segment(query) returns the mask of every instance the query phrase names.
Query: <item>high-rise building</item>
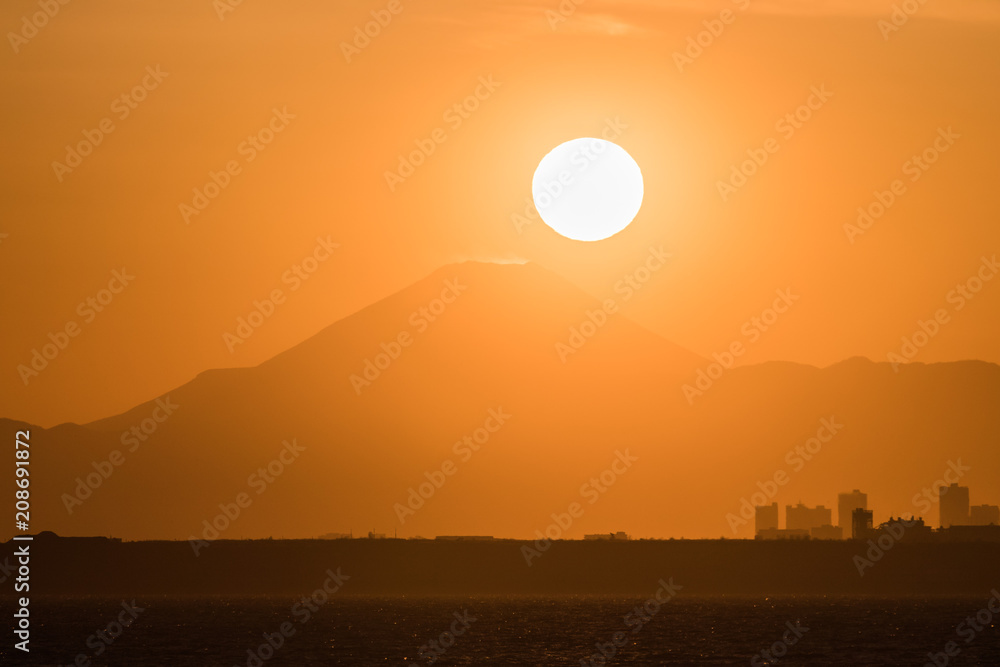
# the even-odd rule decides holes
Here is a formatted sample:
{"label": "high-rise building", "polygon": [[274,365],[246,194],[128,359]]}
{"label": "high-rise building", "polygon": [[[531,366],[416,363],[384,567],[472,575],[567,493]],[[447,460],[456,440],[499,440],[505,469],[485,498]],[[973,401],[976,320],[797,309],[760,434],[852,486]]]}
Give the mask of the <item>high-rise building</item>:
{"label": "high-rise building", "polygon": [[850,537],[852,529],[852,518],[854,509],[868,509],[867,500],[867,494],[855,488],[851,493],[842,493],[838,494],[838,524],[841,528],[845,537]]}
{"label": "high-rise building", "polygon": [[786,506],[786,529],[800,529],[809,530],[815,527],[830,525],[832,522],[832,510],[821,505],[811,508],[800,503],[795,506]]}
{"label": "high-rise building", "polygon": [[855,509],[852,513],[852,530],[851,534],[854,539],[866,539],[872,531],[873,525],[873,514],[872,510],[860,509]]}
{"label": "high-rise building", "polygon": [[1000,525],[1000,506],[994,505],[978,505],[970,507],[970,524],[980,526],[991,525]]}
{"label": "high-rise building", "polygon": [[770,505],[759,506],[755,506],[755,535],[759,533],[763,530],[778,530],[779,512],[777,502],[775,502]]}
{"label": "high-rise building", "polygon": [[960,486],[956,482],[947,487],[939,487],[939,496],[940,525],[943,529],[953,525],[969,525],[970,521],[969,488]]}

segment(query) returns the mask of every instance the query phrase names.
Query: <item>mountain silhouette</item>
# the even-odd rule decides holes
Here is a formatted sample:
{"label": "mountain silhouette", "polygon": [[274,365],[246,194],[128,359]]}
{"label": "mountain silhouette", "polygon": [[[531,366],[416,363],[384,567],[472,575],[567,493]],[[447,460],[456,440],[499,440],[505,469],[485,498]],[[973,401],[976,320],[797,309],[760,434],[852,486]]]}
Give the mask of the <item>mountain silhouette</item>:
{"label": "mountain silhouette", "polygon": [[[783,469],[790,480],[773,494],[777,503],[836,506],[836,492],[862,488],[878,518],[912,511],[937,522],[937,508],[912,499],[958,461],[966,468],[961,483],[972,487],[972,504],[1000,501],[999,413],[1000,366],[976,361],[893,367],[857,357],[824,369],[778,362],[727,369],[691,402],[681,390],[712,362],[665,340],[541,266],[468,262],[450,266],[336,323],[257,367],[206,371],[186,384],[119,415],[90,423],[32,430],[33,530],[52,530],[61,535],[113,535],[130,539],[201,537],[216,514],[231,512],[219,538],[304,537],[341,532],[434,536],[465,534],[526,537],[543,530],[577,501],[585,510],[564,530],[567,537],[623,530],[639,536],[750,537],[753,524],[732,524],[743,503]],[[838,424],[833,437],[807,459],[795,453],[825,422]],[[1,419],[8,433],[28,425]]]}

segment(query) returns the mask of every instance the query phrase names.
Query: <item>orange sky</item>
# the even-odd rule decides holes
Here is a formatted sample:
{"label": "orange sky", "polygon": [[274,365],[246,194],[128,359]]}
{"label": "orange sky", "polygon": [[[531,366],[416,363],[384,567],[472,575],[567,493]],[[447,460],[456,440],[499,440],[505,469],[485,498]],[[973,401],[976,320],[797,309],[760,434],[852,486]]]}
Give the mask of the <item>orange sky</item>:
{"label": "orange sky", "polygon": [[[22,18],[40,11],[36,2],[10,0],[0,10],[7,45],[0,60],[6,123],[2,134],[0,244],[3,313],[0,388],[4,416],[43,424],[100,419],[167,391],[209,368],[257,365],[344,316],[425,276],[443,264],[470,258],[536,261],[602,298],[657,245],[673,256],[622,310],[628,317],[684,347],[708,356],[740,338],[741,325],[773,302],[775,290],[789,288],[801,299],[740,358],[741,364],[780,359],[824,366],[858,354],[882,361],[941,307],[952,316],[915,359],[926,362],[975,358],[1000,363],[1000,287],[991,281],[959,310],[948,292],[978,273],[982,259],[1000,252],[995,185],[1000,109],[1000,8],[989,2],[928,3],[885,39],[878,22],[890,18],[892,2],[716,2],[588,1],[552,27],[559,2],[401,1],[387,26],[348,62],[341,45],[389,2],[245,1],[221,18],[211,0],[68,3],[27,39]],[[612,239],[590,245],[564,239],[539,222],[518,229],[511,216],[524,210],[534,168],[549,149],[570,138],[600,134],[610,121],[644,172],[646,201],[633,225]],[[288,296],[263,326],[231,353],[223,336],[277,287]],[[888,211],[852,243],[844,228],[897,178],[905,189]],[[717,182],[772,137],[779,149],[724,202]],[[390,190],[385,175],[415,143],[445,137],[414,173]],[[674,56],[727,8],[733,21],[680,72]],[[24,381],[18,368],[69,324],[76,333],[46,368]],[[228,164],[235,174],[201,213],[186,217],[179,208]],[[833,93],[793,133],[776,123],[810,99],[814,85]],[[949,128],[958,136],[916,182],[911,161]],[[71,172],[55,166],[88,132],[101,141]],[[324,259],[296,290],[293,268],[309,255]],[[447,111],[478,91],[482,98],[466,117]],[[267,145],[244,143],[264,128]],[[99,313],[85,301],[112,297]]]}

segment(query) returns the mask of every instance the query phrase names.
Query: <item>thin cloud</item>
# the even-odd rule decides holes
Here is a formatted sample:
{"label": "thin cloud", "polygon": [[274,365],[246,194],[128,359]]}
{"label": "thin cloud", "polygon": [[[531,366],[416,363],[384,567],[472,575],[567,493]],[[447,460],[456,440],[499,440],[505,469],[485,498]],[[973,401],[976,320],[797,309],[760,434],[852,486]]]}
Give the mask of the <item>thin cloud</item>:
{"label": "thin cloud", "polygon": [[[475,3],[457,0],[442,0],[435,5],[425,5],[419,20],[430,26],[462,29],[464,42],[488,48],[512,44],[531,37],[559,34],[576,35],[584,34],[613,37],[652,35],[664,30],[671,17],[679,14],[716,15],[726,8],[741,14],[796,17],[888,19],[901,0],[616,0],[582,0],[578,5],[571,0],[539,0],[535,2],[508,3],[501,0],[485,0]],[[954,21],[1000,23],[1000,3],[995,0],[954,0],[921,5],[917,12],[918,17]]]}

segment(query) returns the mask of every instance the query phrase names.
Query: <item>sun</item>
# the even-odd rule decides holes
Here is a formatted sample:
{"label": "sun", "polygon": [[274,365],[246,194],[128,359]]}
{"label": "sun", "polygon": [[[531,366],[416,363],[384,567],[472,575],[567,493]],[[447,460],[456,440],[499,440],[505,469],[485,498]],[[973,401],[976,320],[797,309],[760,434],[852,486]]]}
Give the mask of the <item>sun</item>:
{"label": "sun", "polygon": [[532,184],[533,201],[543,221],[562,236],[579,241],[599,241],[610,237],[626,228],[636,216],[641,206],[644,192],[641,170],[636,162],[623,148],[609,141],[595,138],[577,138],[561,144],[545,155],[535,171]]}

